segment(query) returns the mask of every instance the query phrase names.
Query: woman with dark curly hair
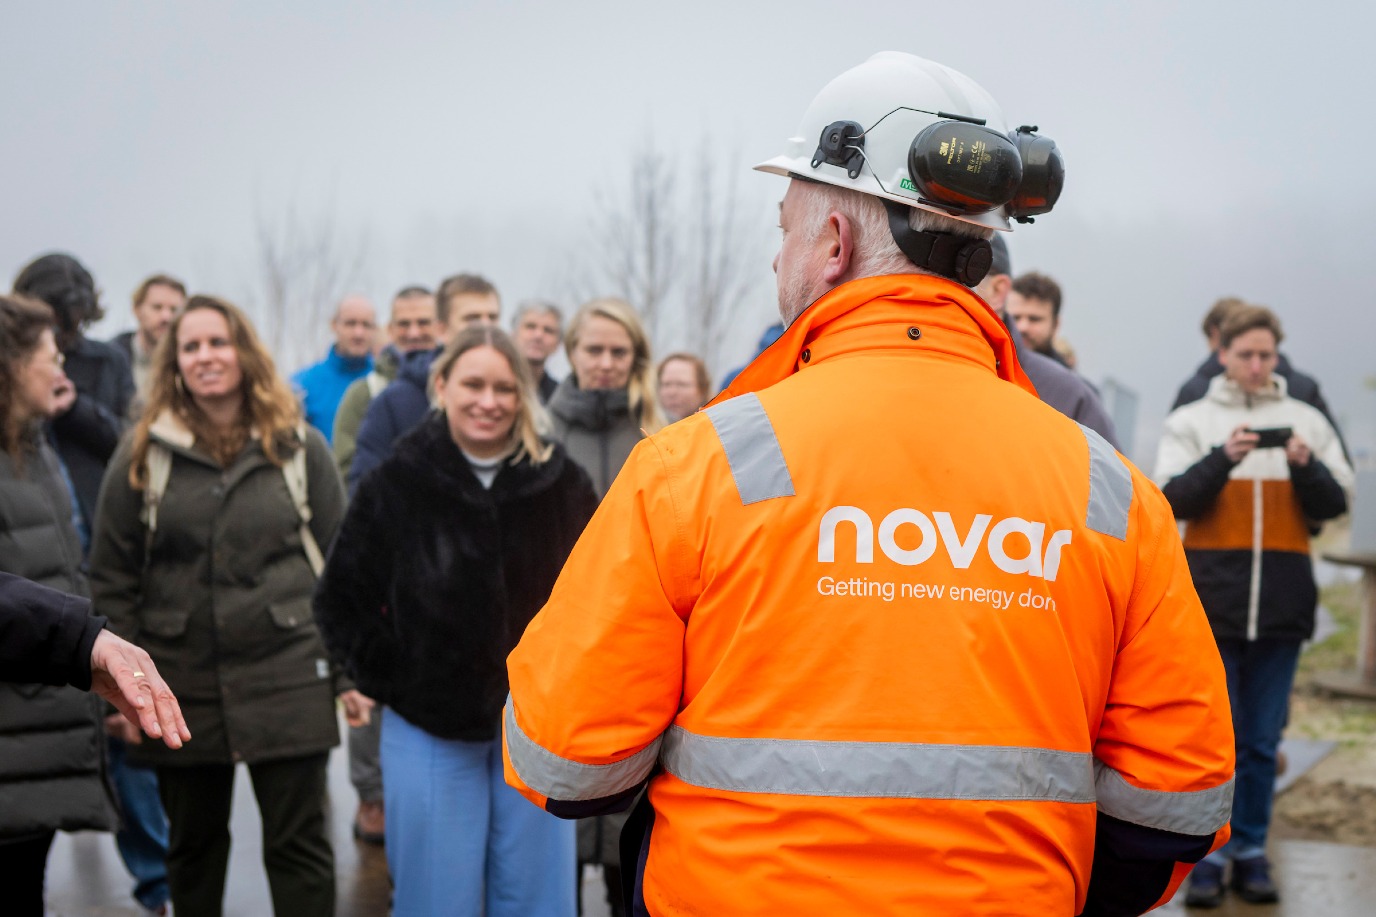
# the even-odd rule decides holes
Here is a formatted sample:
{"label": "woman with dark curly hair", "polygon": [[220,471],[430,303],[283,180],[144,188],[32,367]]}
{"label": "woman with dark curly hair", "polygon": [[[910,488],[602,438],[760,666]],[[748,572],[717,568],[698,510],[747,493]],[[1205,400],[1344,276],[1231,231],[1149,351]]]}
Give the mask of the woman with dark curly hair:
{"label": "woman with dark curly hair", "polygon": [[[105,780],[104,742],[95,699],[75,688],[35,684],[0,684],[0,759],[4,763],[0,784],[0,888],[4,889],[5,912],[23,916],[44,914],[43,888],[47,853],[57,830],[113,830],[117,819]],[[81,546],[73,520],[73,506],[58,459],[41,432],[41,423],[58,410],[60,397],[72,398],[54,336],[54,316],[46,304],[21,296],[0,296],[0,505],[0,570],[70,593],[87,595],[87,581],[81,570]]]}

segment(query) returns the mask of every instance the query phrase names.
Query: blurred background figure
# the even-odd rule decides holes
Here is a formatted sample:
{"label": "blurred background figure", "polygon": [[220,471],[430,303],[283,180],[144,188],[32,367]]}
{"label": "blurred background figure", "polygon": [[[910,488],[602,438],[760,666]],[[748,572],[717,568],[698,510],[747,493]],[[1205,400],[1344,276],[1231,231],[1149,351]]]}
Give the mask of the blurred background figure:
{"label": "blurred background figure", "polygon": [[[79,262],[64,253],[41,256],[21,271],[15,288],[29,291],[51,305],[57,318],[59,347],[64,351],[65,367],[76,397],[63,392],[47,431],[56,448],[82,550],[83,564],[90,550],[96,503],[103,475],[137,400],[130,365],[120,346],[86,338],[83,329],[103,315],[93,277]],[[129,762],[125,743],[140,741],[139,731],[119,715],[106,717],[110,774],[123,816],[115,839],[122,861],[135,881],[134,896],[142,906],[156,914],[169,900],[165,865],[168,831],[153,770]],[[150,315],[147,322],[155,328],[162,320]],[[160,289],[157,300],[167,299]],[[166,312],[166,302],[157,311]]]}
{"label": "blurred background figure", "polygon": [[[761,354],[783,334],[784,326],[782,322],[776,322],[766,327],[756,345],[752,360]],[[735,378],[746,366],[742,365],[731,370],[723,377],[718,391],[728,388]]]}
{"label": "blurred background figure", "polygon": [[[301,423],[301,408],[241,310],[221,299],[194,295],[168,329],[172,345],[157,349],[147,408],[112,461],[101,492],[99,521],[90,563],[95,605],[114,631],[147,650],[180,700],[195,742],[176,754],[152,743],[129,747],[131,759],[157,767],[160,791],[170,822],[168,873],[173,907],[178,914],[220,915],[230,843],[228,828],[235,764],[247,763],[262,819],[264,861],[275,913],[297,917],[333,915],[335,890],[333,855],[325,830],[325,769],[328,750],[339,742],[334,700],[338,685],[308,607],[318,568],[318,546],[330,543],[343,512],[343,490],[323,436]],[[360,719],[368,702],[352,690],[344,692],[346,713]]]}
{"label": "blurred background figure", "polygon": [[673,422],[696,412],[712,396],[709,372],[704,362],[697,356],[683,352],[675,352],[664,358],[659,364],[656,376],[658,397],[667,422]]}
{"label": "blurred background figure", "polygon": [[513,323],[513,335],[516,346],[528,363],[535,381],[539,398],[542,404],[547,403],[559,383],[546,370],[547,361],[558,347],[563,335],[563,320],[561,310],[552,303],[541,300],[528,300],[518,305]]}
{"label": "blurred background figure", "polygon": [[1041,400],[1066,416],[1097,432],[1117,449],[1118,445],[1114,424],[1093,387],[1082,377],[1056,360],[1034,350],[1022,336],[1006,307],[1012,296],[1012,268],[1010,254],[1002,233],[995,232],[991,239],[992,263],[990,270],[974,290],[1000,318],[1008,329],[1017,351],[1020,364],[1033,383]]}
{"label": "blurred background figure", "polygon": [[573,372],[560,383],[547,405],[554,424],[554,437],[589,474],[600,497],[604,494],[642,433],[654,433],[663,426],[653,382],[653,368],[648,339],[632,305],[618,298],[598,298],[581,307],[572,320],[566,335],[566,352]]}
{"label": "blurred background figure", "polygon": [[352,294],[341,300],[330,323],[335,339],[325,359],[295,373],[290,381],[301,398],[307,422],[322,433],[328,443],[333,435],[335,414],[347,388],[353,382],[367,375],[373,369],[373,355],[377,334],[376,309],[367,297]]}
{"label": "blurred background figure", "polygon": [[[1236,309],[1250,305],[1244,299],[1233,296],[1218,299],[1205,314],[1201,326],[1210,353],[1196,369],[1193,375],[1182,384],[1172,405],[1172,410],[1202,398],[1207,394],[1211,381],[1225,370],[1220,350],[1220,328]],[[1319,382],[1313,377],[1295,368],[1283,352],[1278,352],[1274,372],[1285,380],[1287,395],[1319,410],[1338,435],[1345,457],[1351,461],[1341,430],[1320,390]]]}
{"label": "blurred background figure", "polygon": [[[104,780],[103,739],[96,699],[72,687],[0,683],[0,747],[5,748],[0,779],[0,886],[4,891],[4,912],[23,917],[42,917],[47,854],[56,830],[114,830],[118,819],[110,791]],[[44,303],[22,296],[0,296],[0,479],[0,570],[70,593],[87,595],[87,581],[81,570],[82,552],[73,521],[72,503],[56,457],[42,435],[41,424],[74,397],[53,332],[54,314]]]}
{"label": "blurred background figure", "polygon": [[[356,449],[357,435],[369,405],[396,377],[401,360],[408,354],[434,350],[437,340],[438,320],[435,296],[423,286],[409,285],[398,292],[392,301],[391,313],[386,327],[388,342],[374,360],[374,366],[366,376],[351,383],[344,393],[335,416],[332,448],[342,479],[347,479]],[[349,726],[348,739],[350,780],[360,798],[352,830],[356,839],[373,844],[385,843],[385,821],[382,778],[379,754],[381,719],[374,714],[365,724]]]}
{"label": "blurred background figure", "polygon": [[155,274],[141,282],[132,296],[133,312],[138,326],[135,330],[122,333],[109,341],[124,354],[131,368],[137,396],[130,410],[131,416],[139,413],[147,396],[153,352],[164,336],[176,312],[184,306],[186,301],[186,288],[182,282],[166,274]]}
{"label": "blurred background figure", "polygon": [[56,317],[56,342],[63,355],[66,377],[75,388],[75,398],[60,396],[48,432],[66,473],[80,513],[77,525],[84,553],[88,552],[95,505],[105,468],[125,426],[135,389],[129,363],[117,347],[84,337],[85,327],[103,317],[95,281],[89,271],[70,255],[55,253],[39,257],[24,268],[15,280],[14,291],[47,302]]}
{"label": "blurred background figure", "polygon": [[342,477],[346,480],[356,449],[357,435],[369,405],[396,377],[401,360],[409,353],[433,350],[438,340],[439,326],[435,295],[421,285],[409,285],[398,292],[393,299],[386,329],[388,341],[375,358],[372,370],[361,379],[354,380],[346,390],[337,408],[331,444]]}
{"label": "blurred background figure", "polygon": [[[1318,595],[1309,549],[1311,526],[1345,513],[1354,479],[1335,431],[1318,410],[1291,397],[1276,368],[1282,332],[1279,320],[1267,309],[1241,304],[1231,307],[1219,326],[1218,353],[1223,372],[1213,378],[1204,397],[1170,413],[1159,447],[1155,475],[1178,520],[1185,522],[1183,542],[1193,581],[1206,612],[1226,671],[1235,735],[1237,768],[1229,844],[1197,864],[1190,879],[1187,903],[1214,908],[1222,902],[1225,869],[1231,861],[1233,887],[1250,903],[1278,900],[1265,851],[1276,775],[1276,757],[1302,641],[1313,636]],[[1258,430],[1270,430],[1276,440],[1263,440]]]}
{"label": "blurred background figure", "polygon": [[391,454],[357,489],[317,590],[314,612],[329,647],[365,693],[384,705],[382,743],[388,861],[395,884],[394,914],[405,917],[445,913],[499,917],[566,917],[575,911],[575,845],[573,825],[528,805],[504,780],[499,717],[508,691],[505,659],[551,591],[560,568],[598,502],[587,474],[560,448],[539,437],[540,410],[528,359],[503,332],[488,323],[461,329],[434,364],[434,387],[440,409],[398,440]]}
{"label": "blurred background figure", "polygon": [[[554,438],[590,475],[599,500],[604,495],[632,450],[644,434],[657,432],[664,425],[655,394],[652,359],[647,336],[632,305],[618,298],[597,298],[583,305],[571,320],[564,343],[572,372],[559,385],[547,405],[554,424]],[[580,871],[584,864],[601,865],[612,915],[623,915],[619,837],[627,816],[625,812],[578,821],[578,856]]]}
{"label": "blurred background figure", "polygon": [[[420,422],[432,408],[429,388],[432,363],[442,350],[442,346],[427,350],[419,349],[405,355],[398,369],[396,379],[369,404],[358,432],[355,454],[346,479],[351,492],[357,482],[388,455],[395,440]],[[481,275],[463,273],[444,278],[436,293],[438,326],[437,341],[442,342],[457,329],[473,324],[496,324],[500,317],[500,298],[494,285]]]}
{"label": "blurred background figure", "polygon": [[1048,276],[1035,272],[1029,272],[1015,278],[1007,298],[1007,312],[1028,346],[1037,352],[1063,363],[1063,359],[1054,346],[1054,341],[1059,329],[1062,296],[1060,286]]}

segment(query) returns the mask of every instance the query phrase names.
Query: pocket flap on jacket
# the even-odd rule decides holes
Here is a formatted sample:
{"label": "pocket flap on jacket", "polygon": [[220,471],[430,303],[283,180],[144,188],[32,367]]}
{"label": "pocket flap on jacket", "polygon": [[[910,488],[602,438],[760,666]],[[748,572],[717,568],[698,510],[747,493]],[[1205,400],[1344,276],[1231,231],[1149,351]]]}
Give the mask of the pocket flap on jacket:
{"label": "pocket flap on jacket", "polygon": [[279,627],[285,629],[294,629],[309,624],[313,622],[311,600],[308,596],[281,602],[271,603],[267,608],[274,623]]}
{"label": "pocket flap on jacket", "polygon": [[140,630],[152,636],[169,638],[181,636],[185,634],[191,612],[190,609],[157,609],[143,611],[140,617]]}

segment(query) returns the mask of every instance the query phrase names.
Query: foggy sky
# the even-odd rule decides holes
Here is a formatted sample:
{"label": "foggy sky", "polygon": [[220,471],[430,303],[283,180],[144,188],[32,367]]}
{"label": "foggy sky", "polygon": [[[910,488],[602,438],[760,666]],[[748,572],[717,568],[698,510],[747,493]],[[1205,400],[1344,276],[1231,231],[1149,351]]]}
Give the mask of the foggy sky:
{"label": "foggy sky", "polygon": [[[129,326],[128,295],[141,277],[158,270],[185,276],[193,287],[238,296],[251,287],[254,215],[333,202],[341,226],[367,236],[371,258],[365,289],[382,302],[398,287],[467,268],[491,276],[509,302],[531,295],[556,295],[588,226],[595,187],[612,187],[646,137],[687,165],[709,153],[742,170],[779,152],[817,90],[836,74],[884,48],[920,53],[968,73],[998,100],[1011,124],[1036,123],[1067,157],[1067,188],[1056,211],[1010,237],[1015,269],[1050,272],[1066,290],[1063,327],[1090,379],[1113,375],[1143,396],[1136,459],[1150,469],[1156,432],[1175,389],[1204,355],[1198,318],[1220,295],[1236,295],[1274,307],[1287,327],[1285,349],[1296,364],[1318,376],[1354,448],[1376,450],[1376,396],[1362,381],[1376,371],[1364,235],[1376,196],[1376,172],[1365,161],[1376,135],[1368,104],[1374,84],[1367,46],[1376,18],[1369,6],[1332,3],[1106,3],[708,2],[667,7],[645,3],[302,3],[7,5],[0,13],[0,119],[6,138],[0,154],[0,268],[7,282],[32,256],[54,248],[74,252],[97,274],[109,313],[101,334]],[[765,243],[756,303],[738,318],[733,351],[743,358],[775,312],[768,260],[776,243],[773,208],[786,183],[752,172],[742,178],[740,206],[758,214]]]}

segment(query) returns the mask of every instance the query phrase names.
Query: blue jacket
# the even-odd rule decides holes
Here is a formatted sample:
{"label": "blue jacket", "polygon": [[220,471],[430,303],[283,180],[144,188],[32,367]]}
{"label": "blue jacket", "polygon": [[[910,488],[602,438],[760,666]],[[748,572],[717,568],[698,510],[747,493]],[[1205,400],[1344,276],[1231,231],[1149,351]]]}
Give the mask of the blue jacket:
{"label": "blue jacket", "polygon": [[336,411],[348,386],[371,371],[374,362],[371,355],[360,358],[348,358],[340,355],[333,344],[325,359],[299,371],[291,377],[291,382],[303,403],[306,420],[324,435],[327,442],[331,441]]}
{"label": "blue jacket", "polygon": [[358,433],[356,450],[349,472],[347,486],[351,497],[359,481],[388,456],[396,439],[418,425],[431,409],[427,386],[431,366],[440,352],[439,348],[427,351],[416,351],[403,356],[395,378],[369,405]]}

